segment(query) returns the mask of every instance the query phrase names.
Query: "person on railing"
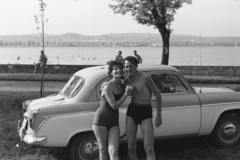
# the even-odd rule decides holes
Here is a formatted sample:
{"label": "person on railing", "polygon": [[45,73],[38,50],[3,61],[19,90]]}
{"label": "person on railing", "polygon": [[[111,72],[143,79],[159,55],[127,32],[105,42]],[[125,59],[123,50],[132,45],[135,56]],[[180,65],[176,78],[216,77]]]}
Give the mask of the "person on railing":
{"label": "person on railing", "polygon": [[35,64],[34,73],[36,73],[37,75],[38,70],[38,66],[43,67],[47,64],[47,60],[48,60],[47,56],[45,55],[43,50],[41,50],[41,54],[38,62],[36,63]]}

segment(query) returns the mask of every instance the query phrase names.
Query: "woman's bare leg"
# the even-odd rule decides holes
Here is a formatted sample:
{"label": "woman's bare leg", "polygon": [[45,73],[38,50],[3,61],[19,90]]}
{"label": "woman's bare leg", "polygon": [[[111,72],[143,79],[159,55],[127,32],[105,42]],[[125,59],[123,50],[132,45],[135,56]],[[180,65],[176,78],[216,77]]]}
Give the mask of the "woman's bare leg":
{"label": "woman's bare leg", "polygon": [[108,158],[108,151],[107,147],[108,141],[108,132],[106,127],[104,126],[97,126],[93,125],[92,128],[93,126],[93,130],[97,140],[99,148],[99,157],[100,159],[98,160],[107,160]]}
{"label": "woman's bare leg", "polygon": [[116,127],[113,127],[109,130],[108,135],[108,147],[109,155],[111,160],[119,160],[118,149],[119,151],[119,141],[120,133],[119,126],[114,126]]}

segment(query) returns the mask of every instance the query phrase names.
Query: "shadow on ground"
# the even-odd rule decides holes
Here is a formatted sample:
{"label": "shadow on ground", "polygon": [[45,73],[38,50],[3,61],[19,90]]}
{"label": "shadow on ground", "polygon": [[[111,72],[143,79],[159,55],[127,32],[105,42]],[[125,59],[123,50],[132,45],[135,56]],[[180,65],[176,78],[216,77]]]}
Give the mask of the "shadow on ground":
{"label": "shadow on ground", "polygon": [[[166,159],[170,160],[181,159],[190,159],[196,156],[199,157],[203,158],[208,156],[209,155],[204,155],[205,149],[209,150],[209,149],[214,147],[209,143],[210,141],[208,135],[203,137],[183,138],[179,139],[163,140],[155,140],[155,146],[154,146],[157,159],[162,159],[162,160]],[[146,156],[143,144],[142,142],[138,142],[137,153],[139,159],[144,160],[146,159]],[[126,145],[125,143],[120,145],[119,154],[121,160],[128,159],[127,150],[127,143]]]}

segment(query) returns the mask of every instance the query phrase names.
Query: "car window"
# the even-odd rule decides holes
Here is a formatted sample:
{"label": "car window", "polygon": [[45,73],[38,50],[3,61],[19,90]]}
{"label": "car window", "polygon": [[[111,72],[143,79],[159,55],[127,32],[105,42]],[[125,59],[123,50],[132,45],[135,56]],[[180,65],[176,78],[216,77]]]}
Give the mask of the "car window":
{"label": "car window", "polygon": [[187,92],[187,89],[177,76],[172,74],[152,74],[151,77],[159,90],[163,93],[170,93],[183,92]]}
{"label": "car window", "polygon": [[82,88],[84,81],[84,79],[80,77],[74,76],[70,78],[70,79],[60,92],[62,94],[70,98],[74,97],[80,90]]}

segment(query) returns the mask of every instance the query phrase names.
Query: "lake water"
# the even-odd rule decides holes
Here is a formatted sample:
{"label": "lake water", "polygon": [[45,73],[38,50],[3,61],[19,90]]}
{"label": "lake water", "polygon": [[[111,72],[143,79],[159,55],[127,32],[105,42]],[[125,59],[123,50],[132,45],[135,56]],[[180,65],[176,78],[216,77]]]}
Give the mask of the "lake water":
{"label": "lake water", "polygon": [[[48,64],[106,64],[107,61],[115,58],[119,50],[121,50],[123,57],[133,55],[133,50],[137,50],[138,54],[140,54],[143,60],[143,64],[160,64],[162,55],[162,47],[102,47],[46,47],[45,52],[48,58]],[[170,47],[169,65],[188,65],[197,66],[201,65],[206,66],[240,66],[240,47],[176,47]],[[32,47],[6,48],[0,47],[0,64],[32,64],[38,61],[40,54],[40,50],[43,48]],[[17,58],[21,58],[18,60]]]}

